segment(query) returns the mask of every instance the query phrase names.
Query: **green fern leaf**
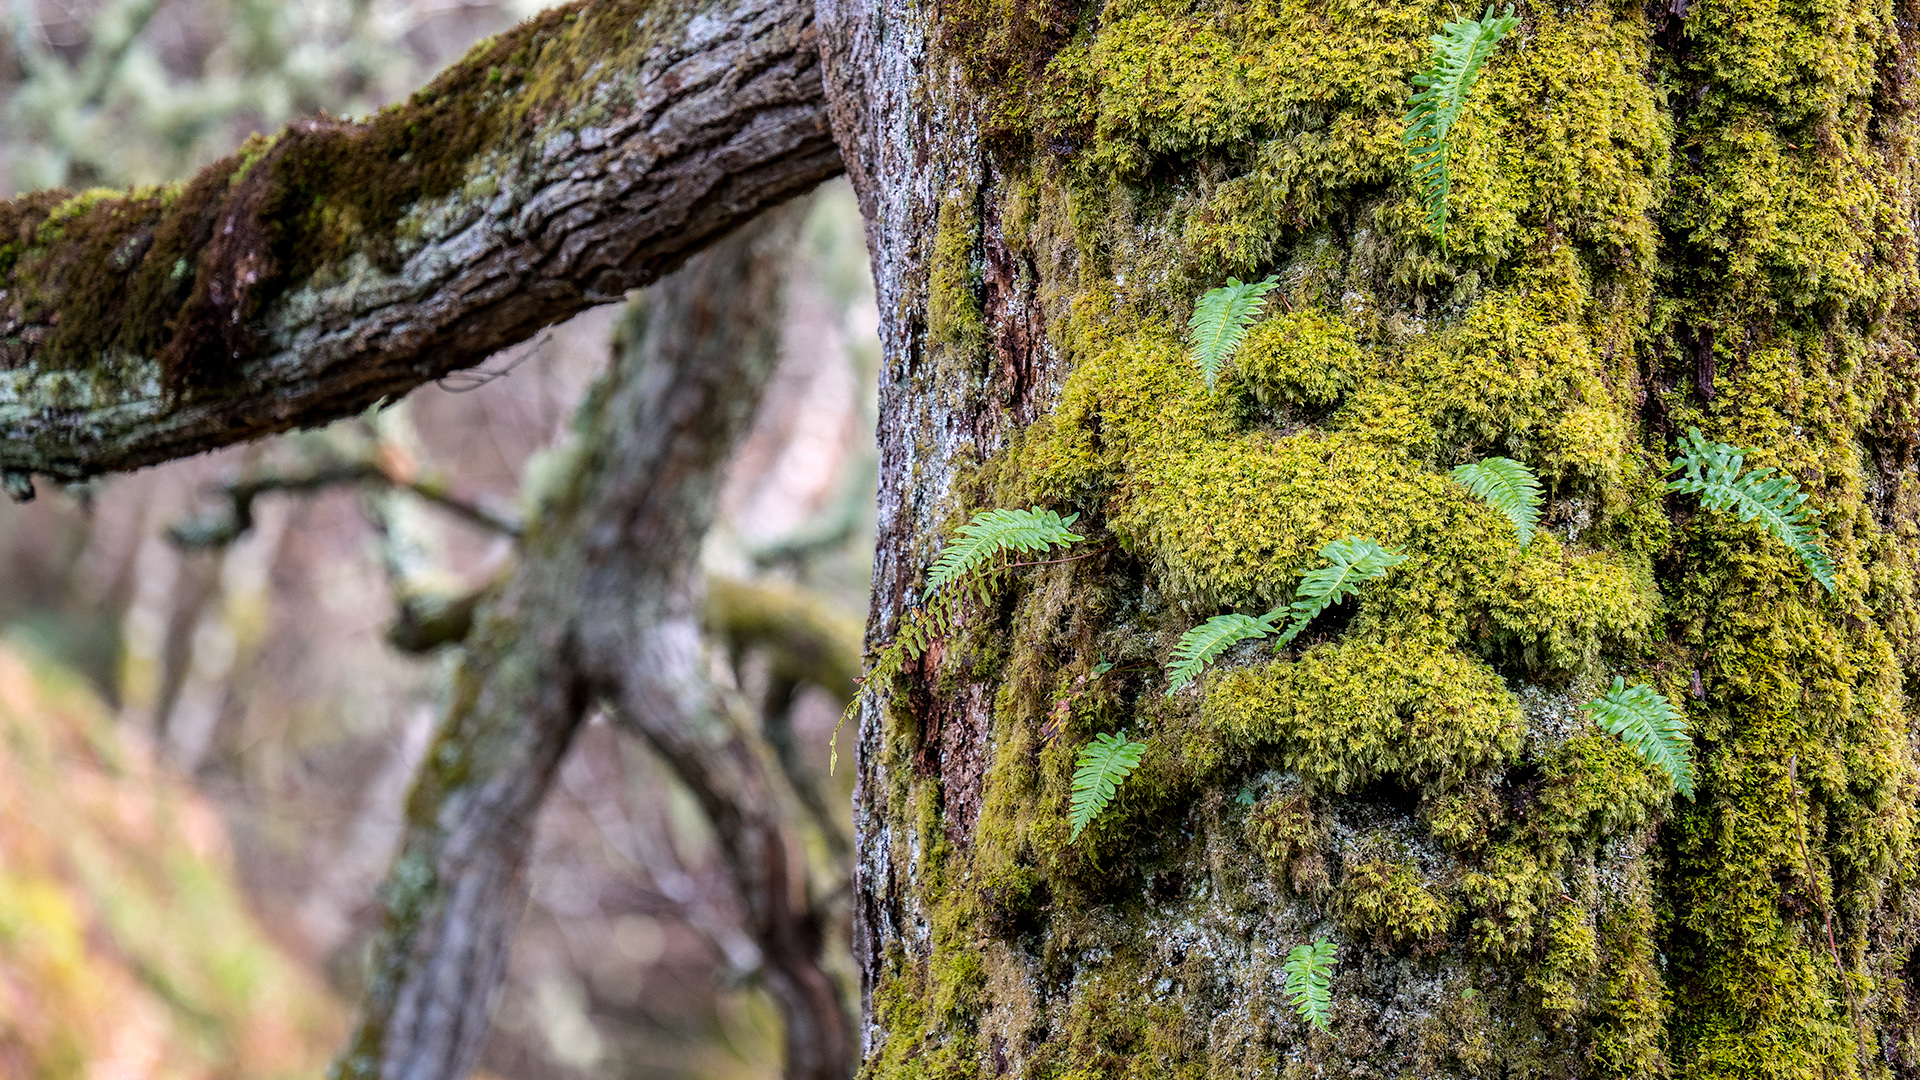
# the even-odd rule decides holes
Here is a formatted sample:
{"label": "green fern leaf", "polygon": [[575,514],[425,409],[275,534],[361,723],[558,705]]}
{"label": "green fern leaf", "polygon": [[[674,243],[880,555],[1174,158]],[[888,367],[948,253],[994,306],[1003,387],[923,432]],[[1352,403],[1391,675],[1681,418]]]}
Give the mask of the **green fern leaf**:
{"label": "green fern leaf", "polygon": [[1188,326],[1189,356],[1205,377],[1209,390],[1213,388],[1218,372],[1245,337],[1264,304],[1266,294],[1278,285],[1276,276],[1246,284],[1230,277],[1227,285],[1209,290],[1197,301]]}
{"label": "green fern leaf", "polygon": [[1309,572],[1302,580],[1288,609],[1293,619],[1278,641],[1283,645],[1297,637],[1317,615],[1355,593],[1362,584],[1381,576],[1407,558],[1405,554],[1384,548],[1370,538],[1346,537],[1329,542],[1317,553],[1330,564]]}
{"label": "green fern leaf", "polygon": [[1503,457],[1489,457],[1478,462],[1456,466],[1450,474],[1475,494],[1488,502],[1512,521],[1518,534],[1521,548],[1525,548],[1536,530],[1542,501],[1540,484],[1534,474],[1522,463]]}
{"label": "green fern leaf", "polygon": [[1133,742],[1118,734],[1104,733],[1097,736],[1079,752],[1072,781],[1069,811],[1071,838],[1076,840],[1081,833],[1113,800],[1119,787],[1138,765],[1146,746],[1145,742]]}
{"label": "green fern leaf", "polygon": [[1356,592],[1364,582],[1377,578],[1408,557],[1397,551],[1386,549],[1370,539],[1347,537],[1328,542],[1318,552],[1330,565],[1308,572],[1296,589],[1295,599],[1285,608],[1278,608],[1256,618],[1235,612],[1215,617],[1183,634],[1175,647],[1167,695],[1171,696],[1197,678],[1206,665],[1236,643],[1272,634],[1283,615],[1292,615],[1292,621],[1276,640],[1283,646],[1303,632],[1315,616]]}
{"label": "green fern leaf", "polygon": [[1520,23],[1509,5],[1505,14],[1495,18],[1491,4],[1481,19],[1445,23],[1442,32],[1431,37],[1434,52],[1427,69],[1412,78],[1416,88],[1405,116],[1403,139],[1414,161],[1414,178],[1421,185],[1429,223],[1443,252],[1446,247],[1446,198],[1450,191],[1449,159],[1451,130],[1461,117],[1468,97],[1483,67],[1503,38]]}
{"label": "green fern leaf", "polygon": [[1705,439],[1696,427],[1690,429],[1672,466],[1684,475],[1668,483],[1669,490],[1698,495],[1704,508],[1734,512],[1741,521],[1759,520],[1764,529],[1795,552],[1817,581],[1830,593],[1835,592],[1835,568],[1822,543],[1816,519],[1805,505],[1807,496],[1792,478],[1770,467],[1741,471],[1747,451]]}
{"label": "green fern leaf", "polygon": [[1610,692],[1584,705],[1602,729],[1621,738],[1645,760],[1668,775],[1681,795],[1691,799],[1694,792],[1694,777],[1690,752],[1691,742],[1684,719],[1665,697],[1643,683],[1627,688],[1622,677],[1615,676]]}
{"label": "green fern leaf", "polygon": [[1186,632],[1176,644],[1169,673],[1171,681],[1167,694],[1171,696],[1197,678],[1206,665],[1232,646],[1246,640],[1265,637],[1276,629],[1273,620],[1279,612],[1257,618],[1238,613],[1216,616]]}
{"label": "green fern leaf", "polygon": [[1061,516],[1053,511],[1034,507],[1028,510],[998,509],[977,513],[943,549],[930,570],[925,593],[930,597],[949,584],[979,569],[995,556],[1008,551],[1036,552],[1045,551],[1056,545],[1073,543],[1085,539],[1069,530],[1079,515]]}
{"label": "green fern leaf", "polygon": [[1300,1016],[1316,1029],[1324,1032],[1329,1030],[1331,1007],[1330,979],[1337,949],[1332,942],[1324,939],[1294,947],[1283,965],[1286,991]]}

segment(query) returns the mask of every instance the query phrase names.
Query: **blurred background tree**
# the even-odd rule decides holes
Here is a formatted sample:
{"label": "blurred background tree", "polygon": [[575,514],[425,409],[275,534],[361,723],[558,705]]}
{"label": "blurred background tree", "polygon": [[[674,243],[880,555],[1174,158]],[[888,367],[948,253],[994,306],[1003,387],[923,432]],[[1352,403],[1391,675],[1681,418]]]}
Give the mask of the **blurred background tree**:
{"label": "blurred background tree", "polygon": [[[401,831],[401,801],[447,692],[448,650],[417,654],[419,621],[497,577],[511,542],[458,508],[511,521],[521,488],[606,360],[615,309],[599,309],[376,416],[77,487],[0,513],[0,625],[21,685],[61,685],[68,705],[4,703],[49,735],[160,763],[129,771],[72,755],[8,749],[18,786],[65,798],[77,769],[127,785],[141,805],[195,805],[211,823],[184,863],[251,917],[277,998],[243,981],[156,982],[154,933],[187,970],[217,966],[236,940],[226,919],[191,915],[184,884],[136,877],[154,832],[46,829],[84,806],[41,801],[0,818],[0,866],[17,896],[68,895],[62,921],[0,910],[0,1073],[83,1076],[117,1050],[93,1037],[82,1001],[29,1023],[34,1003],[58,1002],[43,955],[65,940],[74,964],[129,965],[126,995],[165,1022],[124,1076],[312,1075],[336,1047],[379,911],[374,892]],[[531,907],[516,944],[483,1068],[498,1077],[760,1076],[778,1071],[779,1023],[759,991],[703,821],[691,799],[643,748],[595,721],[575,744],[539,822]],[[357,116],[410,91],[474,41],[530,13],[537,3],[219,0],[15,1],[6,10],[0,69],[0,172],[14,189],[157,183],[184,176],[257,132],[315,112]],[[706,553],[711,622],[741,690],[761,707],[769,740],[794,769],[823,876],[843,875],[849,777],[825,778],[825,742],[848,687],[782,652],[772,616],[797,613],[856,653],[872,544],[875,315],[856,207],[839,183],[815,196],[796,261],[780,367],[729,477]],[[180,543],[233,511],[227,490],[344,462],[371,462],[379,479],[266,492],[253,501],[251,527],[228,543]],[[281,1024],[278,1057],[249,1051],[254,1022]],[[152,917],[116,922],[110,913],[118,898],[148,897]],[[830,954],[851,987],[841,895]],[[63,849],[88,844],[114,849],[113,859]]]}

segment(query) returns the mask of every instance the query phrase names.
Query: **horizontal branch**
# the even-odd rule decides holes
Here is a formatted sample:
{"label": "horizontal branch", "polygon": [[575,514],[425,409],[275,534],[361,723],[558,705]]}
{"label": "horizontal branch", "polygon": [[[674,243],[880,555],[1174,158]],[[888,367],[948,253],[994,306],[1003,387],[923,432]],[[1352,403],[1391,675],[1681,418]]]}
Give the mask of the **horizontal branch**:
{"label": "horizontal branch", "polygon": [[742,222],[841,171],[830,132],[809,0],[602,0],[561,6],[479,46],[422,91],[364,122],[312,119],[248,144],[183,185],[121,192],[37,192],[0,205],[0,469],[16,489],[30,472],[67,480],[148,465],[276,431],[330,421],[476,362],[556,321],[649,283]]}

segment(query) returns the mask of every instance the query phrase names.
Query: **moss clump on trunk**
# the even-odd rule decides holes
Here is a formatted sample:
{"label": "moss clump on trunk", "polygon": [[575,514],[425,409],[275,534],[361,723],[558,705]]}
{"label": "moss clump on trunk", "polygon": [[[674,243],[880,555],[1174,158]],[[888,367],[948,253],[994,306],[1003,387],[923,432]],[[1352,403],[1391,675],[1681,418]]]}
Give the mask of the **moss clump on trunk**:
{"label": "moss clump on trunk", "polygon": [[[987,119],[994,177],[973,193],[1028,274],[1063,374],[1043,416],[959,486],[974,506],[1042,504],[1082,513],[1092,555],[1021,578],[892,697],[879,769],[902,927],[876,992],[874,1075],[1441,1075],[1834,1076],[1920,1067],[1906,1040],[1914,777],[1902,680],[1914,670],[1914,354],[1909,41],[1886,4],[1817,11],[1713,0],[1673,17],[1630,5],[1535,6],[1486,71],[1457,136],[1447,255],[1426,237],[1397,119],[1444,5],[1268,2],[1200,9],[1159,0],[1117,0],[1079,12],[1074,34],[1040,33],[1036,10],[995,0],[952,0],[941,9],[946,57],[972,89],[952,92]],[[1207,615],[1282,601],[1323,542],[1349,533],[1404,547],[1413,557],[1278,656],[1252,645],[1191,693],[1166,699],[1160,669],[1176,635]],[[1840,585],[1831,599],[1761,530],[1664,493],[1671,438],[1691,424],[1799,477],[1825,518]],[[1691,804],[1577,708],[1615,671],[1643,676],[1688,710],[1701,765]],[[1282,283],[1217,394],[1185,362],[1178,332],[1193,296],[1225,275]],[[1124,729],[1150,747],[1117,803],[1075,844],[1064,821],[1073,754],[1094,732]],[[1523,552],[1503,519],[1445,476],[1448,467],[1492,453],[1529,462],[1551,493],[1542,534]],[[1341,942],[1332,1035],[1313,1035],[1288,1009],[1275,974],[1288,947],[1321,935]],[[954,727],[971,722],[991,747],[972,774],[950,761]],[[976,222],[944,214],[933,252],[973,250]],[[1860,1055],[1853,1021],[1882,1036]]]}

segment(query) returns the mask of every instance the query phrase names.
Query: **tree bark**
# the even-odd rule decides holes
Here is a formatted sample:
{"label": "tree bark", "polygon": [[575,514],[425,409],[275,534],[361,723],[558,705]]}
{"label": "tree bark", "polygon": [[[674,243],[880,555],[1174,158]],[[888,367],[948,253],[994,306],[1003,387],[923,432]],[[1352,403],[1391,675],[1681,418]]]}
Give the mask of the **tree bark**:
{"label": "tree bark", "polygon": [[781,323],[783,278],[800,217],[787,209],[746,227],[652,289],[624,331],[613,366],[584,405],[573,446],[530,523],[513,577],[479,615],[450,710],[411,793],[403,847],[382,889],[387,908],[355,1034],[333,1074],[343,1080],[461,1080],[485,1044],[491,1004],[527,893],[524,871],[537,811],[574,731],[593,702],[603,701],[659,750],[708,811],[749,919],[745,931],[762,952],[766,978],[787,1022],[788,1075],[807,1080],[844,1080],[852,1061],[850,1025],[833,983],[822,969],[819,921],[788,858],[781,814],[758,755],[705,675],[691,581],[721,472],[773,368]]}
{"label": "tree bark", "polygon": [[[859,741],[857,934],[865,978],[866,1075],[1916,1076],[1913,709],[1915,484],[1913,14],[1906,6],[1758,10],[1731,4],[1519,6],[1524,23],[1495,53],[1453,138],[1448,248],[1431,238],[1399,137],[1401,113],[1445,6],[902,3],[822,0],[818,8],[835,129],[864,208],[883,318],[882,489],[870,643],[889,641],[943,539],[975,509],[1036,504],[1079,513],[1083,560],[1023,570],[867,704]],[[1221,660],[1198,688],[1169,697],[1163,671],[1176,636],[1212,614],[1283,605],[1324,542],[1367,535],[1411,557],[1286,649],[1250,646]],[[1792,476],[1819,511],[1840,578],[1832,596],[1767,532],[1662,487],[1678,438],[1694,425]],[[1687,714],[1700,781],[1689,801],[1581,709],[1616,673],[1660,690]],[[1214,394],[1184,356],[1183,327],[1202,290],[1272,274],[1278,288]],[[1446,471],[1489,454],[1525,461],[1547,485],[1546,528],[1529,546]],[[1076,750],[1107,730],[1147,742],[1143,763],[1084,837],[1064,821]],[[1339,946],[1329,1033],[1296,1015],[1280,967],[1290,948],[1322,938]]]}
{"label": "tree bark", "polygon": [[841,171],[826,121],[810,5],[793,0],[625,0],[558,7],[480,46],[411,99],[360,122],[318,118],[252,142],[180,187],[124,192],[39,192],[0,205],[0,466],[17,490],[32,472],[67,480],[132,468],[342,416],[473,363],[591,305],[619,300],[738,225]]}

